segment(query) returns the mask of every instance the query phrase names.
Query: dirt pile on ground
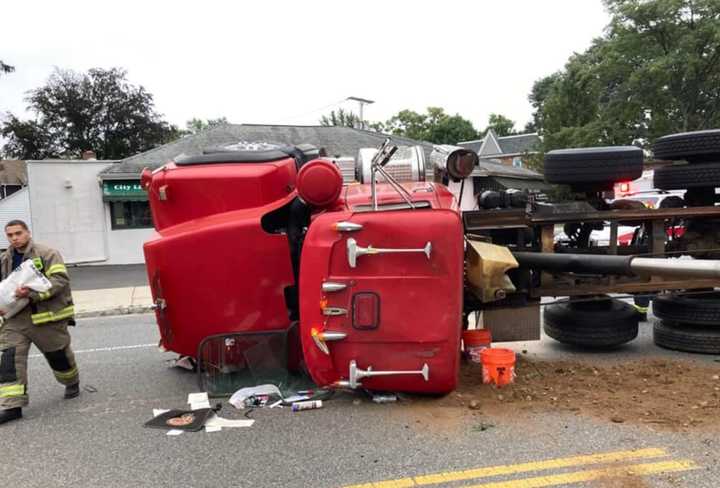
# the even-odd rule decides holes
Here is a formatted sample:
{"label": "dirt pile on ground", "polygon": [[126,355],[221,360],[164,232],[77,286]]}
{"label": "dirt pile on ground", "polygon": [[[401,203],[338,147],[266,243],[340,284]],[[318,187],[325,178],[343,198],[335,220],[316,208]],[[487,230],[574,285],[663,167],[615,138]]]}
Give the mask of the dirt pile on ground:
{"label": "dirt pile on ground", "polygon": [[460,384],[457,391],[436,402],[417,398],[411,399],[415,406],[430,406],[431,402],[437,407],[463,410],[465,414],[501,417],[537,412],[572,412],[604,419],[610,422],[648,425],[665,430],[686,430],[696,428],[720,430],[720,364],[661,359],[627,361],[613,365],[596,366],[586,363],[567,361],[535,361],[518,354],[515,383],[500,389],[482,384],[481,365],[464,362],[461,369]]}

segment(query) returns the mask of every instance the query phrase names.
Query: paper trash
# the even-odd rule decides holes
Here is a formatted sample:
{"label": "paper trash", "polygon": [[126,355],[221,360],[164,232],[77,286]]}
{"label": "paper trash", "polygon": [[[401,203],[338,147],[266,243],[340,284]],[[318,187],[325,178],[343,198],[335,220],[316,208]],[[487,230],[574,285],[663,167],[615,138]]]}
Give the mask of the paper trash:
{"label": "paper trash", "polygon": [[246,399],[252,396],[266,395],[271,396],[276,396],[282,398],[282,394],[277,386],[270,384],[266,384],[253,387],[242,388],[234,393],[229,400],[230,404],[239,409],[244,409]]}
{"label": "paper trash", "polygon": [[26,260],[6,278],[0,282],[0,308],[4,313],[4,319],[12,317],[26,307],[29,302],[28,298],[17,298],[15,295],[16,290],[21,287],[26,287],[37,292],[45,292],[51,289],[52,284],[35,266],[32,260]]}
{"label": "paper trash", "polygon": [[252,419],[240,419],[236,420],[223,418],[216,415],[214,415],[206,421],[205,425],[206,429],[208,427],[214,428],[216,427],[227,428],[231,428],[250,427],[256,422]]}
{"label": "paper trash", "polygon": [[207,392],[203,392],[201,393],[189,393],[187,402],[190,406],[191,410],[196,410],[206,408],[211,408]]}

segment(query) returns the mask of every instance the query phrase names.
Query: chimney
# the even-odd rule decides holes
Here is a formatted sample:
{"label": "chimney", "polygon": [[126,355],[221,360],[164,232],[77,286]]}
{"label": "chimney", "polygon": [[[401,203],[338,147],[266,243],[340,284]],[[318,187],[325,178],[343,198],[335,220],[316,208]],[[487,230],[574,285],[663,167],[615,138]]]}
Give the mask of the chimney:
{"label": "chimney", "polygon": [[96,160],[96,153],[92,150],[86,150],[82,152],[81,156],[82,160]]}

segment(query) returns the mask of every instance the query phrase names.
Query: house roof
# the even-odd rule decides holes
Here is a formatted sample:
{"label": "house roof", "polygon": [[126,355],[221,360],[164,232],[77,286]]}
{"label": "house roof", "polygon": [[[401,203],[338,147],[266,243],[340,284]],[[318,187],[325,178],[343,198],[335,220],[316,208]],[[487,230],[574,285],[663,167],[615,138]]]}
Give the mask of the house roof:
{"label": "house roof", "polygon": [[491,130],[482,139],[460,142],[457,145],[474,151],[479,154],[488,137],[493,138],[497,143],[500,149],[500,153],[493,151],[489,152],[487,146],[481,157],[494,156],[523,154],[527,152],[537,152],[539,148],[540,139],[537,133],[522,134],[499,137]]}
{"label": "house roof", "polygon": [[544,180],[543,175],[534,171],[524,168],[516,167],[485,159],[481,159],[471,174],[471,176],[485,177],[486,176],[499,176],[511,178],[535,180]]}
{"label": "house roof", "polygon": [[480,140],[465,141],[457,143],[457,146],[465,148],[473,151],[477,153],[479,153],[479,151],[484,141],[484,139],[478,139]]}
{"label": "house roof", "polygon": [[28,180],[26,162],[21,160],[0,160],[0,184],[7,185],[27,185]]}
{"label": "house roof", "polygon": [[363,147],[377,147],[389,136],[397,145],[422,145],[428,158],[433,148],[431,143],[371,131],[339,126],[305,126],[242,124],[225,124],[193,135],[187,136],[149,151],[127,158],[101,172],[100,176],[107,179],[136,176],[146,167],[153,169],[161,166],[180,155],[198,155],[208,148],[227,145],[243,141],[250,142],[264,142],[288,145],[311,144],[319,148],[324,148],[328,156],[333,157],[349,156],[355,158],[359,149]]}
{"label": "house roof", "polygon": [[499,137],[497,139],[503,154],[520,154],[528,152],[535,152],[539,149],[540,139],[537,133],[532,133],[528,134],[522,134],[509,136]]}

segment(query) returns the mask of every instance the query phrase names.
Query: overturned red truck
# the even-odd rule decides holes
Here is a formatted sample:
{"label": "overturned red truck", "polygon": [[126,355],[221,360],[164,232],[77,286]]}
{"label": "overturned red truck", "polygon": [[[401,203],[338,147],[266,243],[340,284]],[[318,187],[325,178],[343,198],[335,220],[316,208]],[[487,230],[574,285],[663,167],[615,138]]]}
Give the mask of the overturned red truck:
{"label": "overturned red truck", "polygon": [[[530,196],[497,198],[496,207],[460,214],[457,199],[439,180],[466,178],[478,163],[476,154],[459,148],[440,148],[434,164],[438,179],[398,182],[386,169],[395,149],[388,140],[372,159],[372,174],[368,184],[345,184],[338,168],[310,147],[275,147],[251,151],[220,148],[197,156],[181,157],[154,171],[144,170],[141,183],[148,192],[156,233],[143,247],[163,348],[195,358],[207,337],[295,330],[299,341],[290,343],[289,355],[302,364],[319,386],[433,393],[453,391],[458,380],[460,335],[469,313],[482,310],[494,335],[505,340],[539,339],[541,295],[581,295],[586,299],[617,291],[637,292],[700,288],[717,285],[719,273],[716,261],[671,260],[618,255],[617,245],[588,255],[585,249],[559,249],[550,230],[559,223],[636,221],[658,229],[670,218],[645,209],[596,209],[590,204],[550,213]],[[657,231],[637,246],[661,247]],[[602,345],[613,345],[634,338],[625,331]],[[711,206],[701,207],[700,216],[720,216]],[[690,217],[698,215],[698,209],[681,209]],[[602,317],[603,307],[593,303],[593,311]],[[586,193],[597,195],[597,187]]]}

